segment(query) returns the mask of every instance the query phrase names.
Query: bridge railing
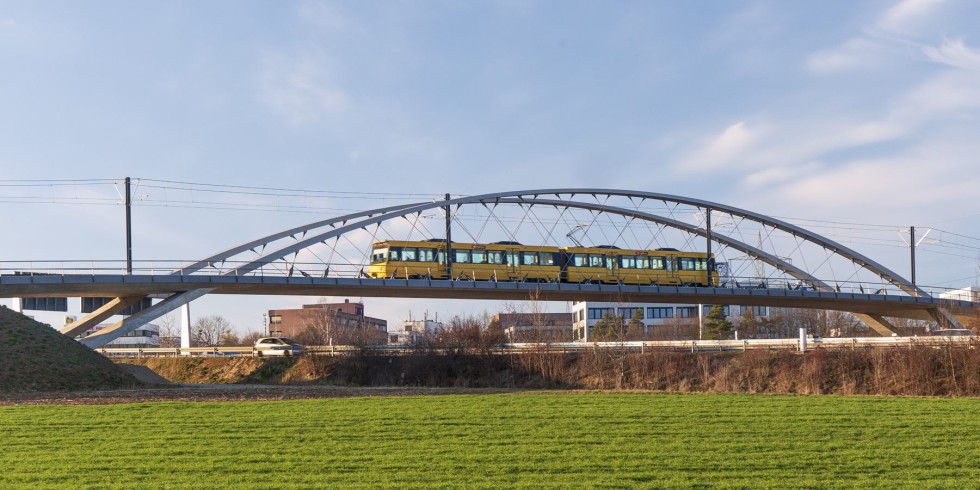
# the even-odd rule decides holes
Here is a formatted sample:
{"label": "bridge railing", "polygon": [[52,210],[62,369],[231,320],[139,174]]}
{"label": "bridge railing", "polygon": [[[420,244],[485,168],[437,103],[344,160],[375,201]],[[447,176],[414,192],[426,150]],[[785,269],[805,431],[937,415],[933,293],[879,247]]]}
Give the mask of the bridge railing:
{"label": "bridge railing", "polygon": [[[222,261],[194,271],[188,271],[184,268],[192,261],[172,260],[142,260],[133,262],[132,276],[206,276],[308,278],[365,278],[366,265],[344,263],[300,262],[285,263],[280,261],[267,263],[255,268],[253,263],[241,261]],[[0,284],[5,276],[116,276],[127,275],[126,262],[119,260],[38,260],[34,261],[0,261]],[[791,278],[781,277],[766,278],[725,276],[721,278],[719,287],[727,289],[753,289],[815,291],[811,284]],[[908,296],[892,284],[868,282],[830,280],[823,280],[832,286],[837,293]],[[950,288],[920,286],[932,296],[936,297],[954,290]],[[254,269],[244,273],[246,266]],[[499,277],[507,277],[503,270]],[[960,298],[968,301],[973,298]],[[458,281],[471,282],[467,279]]]}

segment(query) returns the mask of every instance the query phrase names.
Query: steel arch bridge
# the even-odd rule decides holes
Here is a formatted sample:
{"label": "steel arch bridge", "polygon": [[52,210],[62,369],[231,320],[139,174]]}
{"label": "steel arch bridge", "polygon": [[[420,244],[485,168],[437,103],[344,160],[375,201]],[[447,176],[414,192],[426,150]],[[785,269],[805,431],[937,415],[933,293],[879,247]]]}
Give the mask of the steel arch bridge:
{"label": "steel arch bridge", "polygon": [[[581,188],[512,191],[391,205],[317,221],[270,234],[161,273],[154,271],[123,275],[106,273],[0,276],[0,297],[75,295],[115,297],[103,307],[61,330],[73,337],[152,294],[165,299],[81,341],[96,348],[206,294],[267,294],[514,299],[577,300],[714,303],[812,308],[850,311],[882,335],[891,335],[893,329],[886,317],[926,319],[957,326],[957,315],[971,313],[978,305],[964,301],[942,300],[866,256],[831,239],[770,216],[705,200],[651,192]],[[720,258],[722,287],[501,282],[493,281],[365,278],[363,273],[373,242],[388,239],[427,239],[443,233],[448,242],[453,232],[474,243],[486,243],[488,236],[561,244],[561,240],[609,245],[620,243],[638,249],[679,245],[684,250],[699,249]],[[438,220],[437,234],[427,224]]]}

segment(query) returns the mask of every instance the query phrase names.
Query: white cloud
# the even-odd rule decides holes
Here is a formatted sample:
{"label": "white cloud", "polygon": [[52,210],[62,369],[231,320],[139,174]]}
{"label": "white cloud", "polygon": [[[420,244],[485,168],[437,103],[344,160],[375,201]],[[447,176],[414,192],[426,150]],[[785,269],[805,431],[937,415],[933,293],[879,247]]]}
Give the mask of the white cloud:
{"label": "white cloud", "polygon": [[876,24],[876,28],[891,32],[899,32],[911,29],[914,29],[916,23],[922,20],[937,6],[945,2],[942,0],[904,0],[890,7],[879,19]]}
{"label": "white cloud", "polygon": [[805,164],[782,167],[774,167],[751,173],[744,177],[744,183],[752,187],[760,188],[782,184],[786,182],[806,176],[822,172],[824,168],[822,164],[815,162]]}
{"label": "white cloud", "polygon": [[738,122],[729,126],[720,134],[708,140],[704,148],[683,161],[682,165],[687,168],[704,170],[718,168],[732,164],[738,157],[744,153],[757,141],[763,136],[764,131],[760,129],[750,129],[745,122]]}
{"label": "white cloud", "polygon": [[922,146],[911,154],[894,157],[854,161],[838,167],[804,175],[790,183],[773,189],[773,194],[787,203],[792,203],[799,207],[807,206],[816,199],[829,215],[847,212],[862,214],[870,207],[874,214],[910,215],[917,209],[958,209],[971,205],[970,198],[980,184],[980,172],[972,171],[969,154],[972,150],[965,145],[942,152],[933,142]]}
{"label": "white cloud", "polygon": [[960,42],[959,46],[946,44],[941,48],[924,47],[918,43],[905,39],[914,33],[927,18],[945,0],[904,0],[894,5],[883,13],[875,22],[858,35],[833,48],[818,51],[806,59],[805,66],[811,73],[826,74],[859,69],[871,69],[885,62],[892,56],[908,56],[908,48],[924,51],[932,61],[950,64],[964,62],[964,56],[969,63],[971,53]]}
{"label": "white cloud", "polygon": [[261,100],[293,124],[305,124],[317,122],[323,119],[343,112],[348,104],[348,97],[332,78],[330,71],[324,62],[310,58],[306,58],[293,62],[270,57],[266,60],[260,80],[261,90]]}
{"label": "white cloud", "polygon": [[806,66],[809,71],[817,73],[830,73],[850,70],[856,68],[867,67],[874,63],[881,55],[881,49],[879,45],[864,38],[859,37],[850,39],[837,48],[820,51],[810,56],[806,62]]}
{"label": "white cloud", "polygon": [[941,46],[937,47],[928,46],[921,49],[929,59],[934,62],[968,70],[980,72],[980,52],[965,45],[961,39],[945,40]]}
{"label": "white cloud", "polygon": [[[785,197],[825,193],[857,196],[858,200],[879,195],[884,199],[888,192],[865,192],[890,182],[887,186],[909,192],[920,184],[929,186],[926,195],[933,195],[933,190],[942,188],[946,192],[972,192],[959,178],[948,181],[950,175],[972,175],[973,185],[980,184],[980,172],[966,164],[976,152],[971,140],[951,145],[956,151],[943,156],[958,165],[956,171],[942,171],[944,177],[933,182],[919,176],[927,168],[930,172],[948,168],[948,161],[939,166],[931,160],[947,149],[934,141],[970,130],[969,122],[980,109],[980,79],[975,72],[955,70],[937,74],[895,96],[877,115],[843,115],[834,118],[796,113],[753,117],[753,127],[737,122],[718,135],[701,138],[702,149],[695,142],[689,152],[676,160],[675,169],[697,168],[731,175],[741,187],[754,192],[759,189],[779,189],[790,183]],[[898,149],[908,145],[927,146],[932,152],[924,152],[915,159],[895,161]],[[880,161],[852,160],[863,151],[883,154]]]}

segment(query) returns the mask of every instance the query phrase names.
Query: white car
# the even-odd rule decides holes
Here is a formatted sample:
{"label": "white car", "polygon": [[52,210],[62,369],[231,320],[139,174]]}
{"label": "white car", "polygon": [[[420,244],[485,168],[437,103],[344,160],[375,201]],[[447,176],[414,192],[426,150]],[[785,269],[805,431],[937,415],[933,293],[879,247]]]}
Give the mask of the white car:
{"label": "white car", "polygon": [[254,345],[254,351],[256,355],[260,357],[266,356],[292,356],[302,354],[304,350],[302,345],[286,337],[266,337],[257,339]]}

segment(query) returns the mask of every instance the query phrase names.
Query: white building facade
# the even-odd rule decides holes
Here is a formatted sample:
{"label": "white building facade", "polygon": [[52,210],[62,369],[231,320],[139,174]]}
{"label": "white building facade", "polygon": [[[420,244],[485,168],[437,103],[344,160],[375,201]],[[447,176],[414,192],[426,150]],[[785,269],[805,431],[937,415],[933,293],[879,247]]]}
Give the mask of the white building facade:
{"label": "white building facade", "polygon": [[[697,325],[708,313],[713,305],[665,304],[653,303],[594,302],[581,301],[572,303],[573,325],[573,336],[575,341],[590,342],[593,329],[597,323],[605,317],[611,318],[620,317],[627,323],[635,317],[643,323],[644,333],[649,336],[655,334],[658,328],[662,329],[668,326],[682,324]],[[729,320],[736,322],[745,315],[747,311],[751,311],[753,316],[759,318],[769,318],[771,308],[763,306],[750,306],[724,305],[724,311]]]}

